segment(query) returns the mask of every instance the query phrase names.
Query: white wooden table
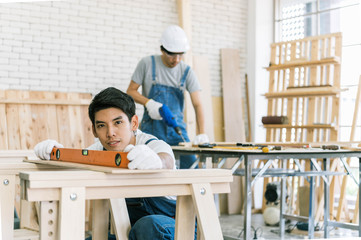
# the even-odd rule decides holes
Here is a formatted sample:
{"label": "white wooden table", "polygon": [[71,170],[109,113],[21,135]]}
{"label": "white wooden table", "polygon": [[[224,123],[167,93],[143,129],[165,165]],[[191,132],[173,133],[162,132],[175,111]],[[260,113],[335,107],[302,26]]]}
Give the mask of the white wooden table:
{"label": "white wooden table", "polygon": [[197,216],[198,233],[206,240],[217,239],[223,239],[222,233],[213,197],[214,193],[228,193],[230,189],[229,183],[234,180],[230,170],[219,169],[141,170],[118,169],[109,173],[90,171],[58,171],[24,172],[20,173],[22,189],[21,197],[29,201],[41,201],[40,212],[40,239],[44,239],[79,240],[84,240],[85,200],[93,200],[93,240],[106,239],[108,228],[109,199],[114,218],[117,239],[127,239],[130,225],[124,198],[167,196],[177,196],[176,221],[176,227],[175,240],[194,239],[195,216]]}

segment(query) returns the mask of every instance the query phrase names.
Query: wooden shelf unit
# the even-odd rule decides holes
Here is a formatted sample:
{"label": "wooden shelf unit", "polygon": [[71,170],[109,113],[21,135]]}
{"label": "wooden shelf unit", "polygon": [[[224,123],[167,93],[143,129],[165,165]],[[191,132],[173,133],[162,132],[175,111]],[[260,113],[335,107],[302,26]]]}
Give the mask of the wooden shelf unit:
{"label": "wooden shelf unit", "polygon": [[266,142],[318,142],[337,141],[338,136],[339,116],[339,106],[340,92],[345,90],[340,88],[341,45],[342,41],[341,32],[314,37],[308,37],[303,39],[286,42],[275,43],[271,44],[271,57],[270,66],[266,68],[270,75],[268,92],[264,94],[268,101],[268,107],[267,116],[287,116],[289,120],[289,124],[285,125],[263,125],[266,129]]}

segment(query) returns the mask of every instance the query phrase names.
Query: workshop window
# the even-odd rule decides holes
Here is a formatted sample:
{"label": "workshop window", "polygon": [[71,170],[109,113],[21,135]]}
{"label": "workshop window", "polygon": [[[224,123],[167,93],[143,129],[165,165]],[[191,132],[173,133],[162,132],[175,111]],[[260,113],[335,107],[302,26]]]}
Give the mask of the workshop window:
{"label": "workshop window", "polygon": [[[340,104],[340,112],[342,112],[339,119],[340,123],[339,138],[340,141],[349,141],[358,84],[361,73],[360,62],[361,64],[361,15],[360,0],[275,0],[275,42],[301,39],[305,37],[341,32],[343,40],[342,46],[341,83],[341,88],[347,88],[348,90],[341,93]],[[358,122],[355,134],[357,140],[361,140],[361,110],[359,110]]]}

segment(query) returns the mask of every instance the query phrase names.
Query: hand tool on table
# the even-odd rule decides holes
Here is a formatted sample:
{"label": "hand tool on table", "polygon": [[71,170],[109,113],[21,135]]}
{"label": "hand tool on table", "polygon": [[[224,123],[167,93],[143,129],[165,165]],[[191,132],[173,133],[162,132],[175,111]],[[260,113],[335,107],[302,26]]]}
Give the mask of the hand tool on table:
{"label": "hand tool on table", "polygon": [[182,134],[181,128],[178,125],[175,119],[175,118],[169,108],[164,103],[160,109],[159,107],[159,112],[164,121],[168,126],[173,127],[177,134],[180,135],[184,143],[185,142],[186,142]]}
{"label": "hand tool on table", "polygon": [[280,150],[282,149],[281,146],[275,146],[261,145],[246,143],[230,143],[226,144],[220,143],[207,143],[203,144],[199,144],[198,147],[205,148],[210,148],[225,149],[244,150],[262,150],[262,152],[268,152],[271,150]]}
{"label": "hand tool on table", "polygon": [[340,148],[340,146],[338,145],[322,145],[321,149],[322,148],[324,150],[339,150]]}
{"label": "hand tool on table", "polygon": [[128,167],[129,160],[127,158],[127,152],[109,151],[90,150],[84,149],[59,148],[58,148],[54,147],[51,153],[50,158],[52,160],[68,162],[87,164],[94,165],[111,167],[126,168]]}

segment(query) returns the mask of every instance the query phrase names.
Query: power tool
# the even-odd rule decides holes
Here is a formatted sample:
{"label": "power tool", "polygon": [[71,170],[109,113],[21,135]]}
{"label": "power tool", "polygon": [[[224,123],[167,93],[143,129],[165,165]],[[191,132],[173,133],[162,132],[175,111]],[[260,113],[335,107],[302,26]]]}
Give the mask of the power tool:
{"label": "power tool", "polygon": [[180,135],[184,143],[185,142],[186,142],[182,134],[181,128],[178,125],[175,119],[175,118],[170,110],[167,105],[163,104],[161,108],[159,108],[159,112],[164,121],[168,126],[173,127],[177,134]]}

